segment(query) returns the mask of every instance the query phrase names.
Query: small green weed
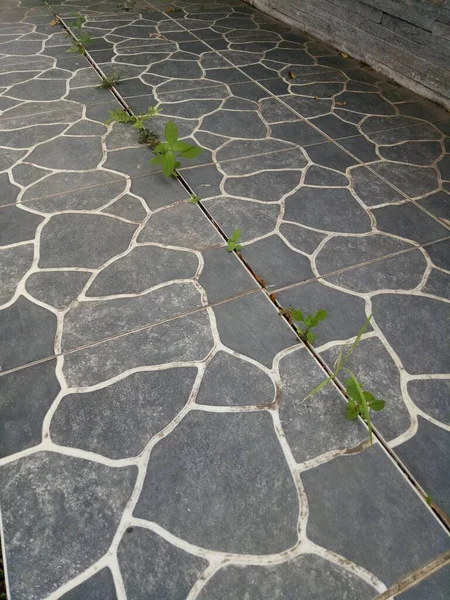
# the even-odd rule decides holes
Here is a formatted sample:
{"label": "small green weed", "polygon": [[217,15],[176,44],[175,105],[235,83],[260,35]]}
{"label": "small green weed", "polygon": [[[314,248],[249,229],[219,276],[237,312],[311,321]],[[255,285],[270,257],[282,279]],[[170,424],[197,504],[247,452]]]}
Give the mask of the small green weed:
{"label": "small green weed", "polygon": [[200,196],[196,195],[197,194],[192,194],[189,200],[189,203],[193,204],[197,204],[199,203],[201,199]]}
{"label": "small green weed", "polygon": [[80,31],[82,27],[86,21],[86,17],[80,13],[74,12],[73,11],[72,16],[77,20],[71,26],[72,28],[76,28]]}
{"label": "small green weed", "polygon": [[139,130],[145,129],[145,121],[155,116],[161,111],[156,107],[149,107],[146,113],[134,115],[123,109],[116,109],[109,111],[110,116],[106,123],[109,124],[114,122],[121,123],[129,123],[133,124],[133,127]]}
{"label": "small green weed", "polygon": [[367,425],[369,430],[370,443],[373,444],[373,435],[371,417],[371,411],[380,411],[384,409],[386,402],[381,399],[377,399],[371,392],[363,390],[363,384],[357,378],[351,370],[344,368],[345,372],[350,376],[345,382],[346,391],[348,398],[346,418],[350,420],[356,420],[360,415]]}
{"label": "small green weed", "polygon": [[106,124],[110,124],[114,122],[119,123],[135,123],[136,117],[123,109],[115,109],[109,111],[110,116],[106,123]]}
{"label": "small green weed", "polygon": [[308,314],[306,317],[301,310],[290,308],[290,314],[294,322],[303,323],[303,328],[296,326],[296,329],[301,339],[306,342],[313,344],[316,339],[316,335],[311,330],[312,328],[317,327],[318,323],[326,319],[328,314],[326,310],[318,310],[315,315]]}
{"label": "small green weed", "polygon": [[145,113],[140,114],[136,115],[133,127],[139,130],[145,129],[145,121],[150,119],[158,115],[162,110],[157,107],[149,107]]}
{"label": "small green weed", "polygon": [[72,17],[75,17],[75,22],[71,26],[72,29],[78,29],[77,37],[78,39],[73,41],[71,46],[66,52],[85,54],[86,52],[85,46],[93,41],[91,37],[88,33],[81,31],[83,26],[86,21],[86,17],[79,13],[73,13]]}
{"label": "small green weed", "polygon": [[355,339],[348,349],[348,343],[344,344],[340,350],[333,367],[333,371],[331,375],[313,389],[303,401],[304,402],[314,396],[327,386],[331,381],[335,380],[350,358],[352,354],[358,345],[372,318],[372,313],[366,320]]}
{"label": "small green weed", "polygon": [[341,371],[346,372],[350,377],[344,382],[348,400],[346,418],[350,420],[355,420],[360,415],[368,425],[371,445],[373,441],[373,435],[370,410],[379,411],[384,409],[385,405],[385,401],[377,398],[371,393],[365,390],[352,371],[345,367],[346,364],[357,347],[372,318],[372,313],[366,320],[350,347],[348,343],[344,344],[340,350],[334,365],[332,374],[323,381],[317,386],[303,399],[302,404],[314,396],[326,387],[331,381],[335,380]]}
{"label": "small green weed", "polygon": [[97,87],[105,89],[110,89],[112,88],[119,83],[121,77],[120,73],[116,72],[109,74],[102,77],[102,81],[100,85]]}
{"label": "small green weed", "polygon": [[167,179],[172,175],[177,176],[175,169],[181,165],[178,158],[194,159],[204,151],[199,147],[179,140],[179,131],[177,125],[170,120],[166,125],[164,133],[165,142],[158,144],[154,149],[156,156],[150,162],[153,164],[162,166],[163,173]]}
{"label": "small green weed", "polygon": [[71,47],[67,49],[68,54],[69,53],[77,53],[85,55],[84,54],[86,53],[85,44],[90,42],[91,38],[87,34],[83,34],[80,38],[79,40],[73,40]]}
{"label": "small green weed", "polygon": [[240,229],[235,229],[231,237],[227,239],[227,250],[228,252],[239,251],[242,249],[242,245],[239,243],[242,234],[242,230]]}

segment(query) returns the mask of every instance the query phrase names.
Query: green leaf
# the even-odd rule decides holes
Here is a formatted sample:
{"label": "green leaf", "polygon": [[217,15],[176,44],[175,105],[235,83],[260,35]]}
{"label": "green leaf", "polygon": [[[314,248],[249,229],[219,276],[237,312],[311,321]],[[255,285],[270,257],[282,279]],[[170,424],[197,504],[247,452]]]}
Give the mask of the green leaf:
{"label": "green leaf", "polygon": [[294,309],[291,311],[291,315],[294,321],[303,322],[304,322],[304,316],[302,311],[298,309]]}
{"label": "green leaf", "polygon": [[166,178],[170,178],[174,170],[176,161],[175,154],[171,151],[167,152],[163,155],[164,160],[162,161],[163,173]]}
{"label": "green leaf", "polygon": [[90,35],[86,33],[84,33],[80,35],[79,41],[83,44],[93,43],[91,42],[93,41]]}
{"label": "green leaf", "polygon": [[348,353],[350,355],[359,343],[363,334],[364,334],[369,325],[372,318],[372,314],[370,314],[368,318],[366,320],[361,328]]}
{"label": "green leaf", "polygon": [[373,444],[373,433],[370,415],[370,411],[361,384],[353,373],[348,369],[344,369],[350,376],[349,386],[347,388],[347,393],[349,393],[349,388],[352,390],[356,390],[357,397],[356,401],[359,407],[359,412],[362,418],[364,419],[368,426],[370,443]]}
{"label": "green leaf", "polygon": [[115,109],[109,111],[110,116],[106,123],[109,124],[113,122],[124,123],[129,123],[135,121],[135,117],[131,115],[123,109]]}
{"label": "green leaf", "polygon": [[346,414],[346,418],[349,420],[355,420],[357,419],[359,415],[359,411],[357,407],[353,406],[349,404],[347,405]]}
{"label": "green leaf", "polygon": [[328,314],[326,310],[319,310],[318,312],[317,310],[315,317],[314,317],[318,322],[323,321],[326,319]]}
{"label": "green leaf", "polygon": [[136,116],[142,120],[146,120],[150,119],[160,113],[160,109],[159,108],[150,106],[145,113],[143,113]]}
{"label": "green leaf", "polygon": [[229,239],[227,242],[227,251],[229,252],[233,252],[235,248],[235,243],[231,240]]}
{"label": "green leaf", "polygon": [[319,384],[303,399],[302,403],[306,401],[316,395],[323,389],[332,381],[335,379],[335,375],[333,374]]}
{"label": "green leaf", "polygon": [[156,156],[150,160],[150,163],[156,165],[163,164],[165,159],[165,155],[164,154],[156,155]]}
{"label": "green leaf", "polygon": [[181,152],[181,156],[184,158],[189,159],[194,159],[200,155],[201,155],[203,151],[202,148],[195,146],[191,146],[190,148]]}
{"label": "green leaf", "polygon": [[311,331],[307,331],[306,334],[306,338],[309,343],[312,344],[314,343],[316,339],[316,335],[312,332]]}
{"label": "green leaf", "polygon": [[170,144],[172,145],[177,142],[179,134],[179,131],[177,125],[172,121],[170,121],[166,124],[164,133],[166,141]]}
{"label": "green leaf", "polygon": [[165,153],[170,150],[169,144],[165,143],[167,142],[161,142],[163,143],[159,143],[154,149],[155,153]]}
{"label": "green leaf", "polygon": [[236,251],[240,251],[242,249],[242,245],[238,244],[235,244],[234,250],[235,249]]}
{"label": "green leaf", "polygon": [[345,381],[346,392],[350,399],[357,403],[360,401],[359,396],[358,390],[355,384],[354,378],[350,378]]}
{"label": "green leaf", "polygon": [[387,403],[383,400],[379,399],[373,399],[375,400],[371,401],[369,405],[372,410],[376,411],[380,411],[384,409],[386,404]]}
{"label": "green leaf", "polygon": [[172,147],[175,152],[180,152],[180,153],[190,149],[190,148],[194,146],[184,141],[175,141],[177,142],[173,143]]}
{"label": "green leaf", "polygon": [[234,241],[235,242],[239,241],[240,238],[242,234],[242,230],[241,229],[237,229],[235,230],[234,230],[232,235],[230,239]]}

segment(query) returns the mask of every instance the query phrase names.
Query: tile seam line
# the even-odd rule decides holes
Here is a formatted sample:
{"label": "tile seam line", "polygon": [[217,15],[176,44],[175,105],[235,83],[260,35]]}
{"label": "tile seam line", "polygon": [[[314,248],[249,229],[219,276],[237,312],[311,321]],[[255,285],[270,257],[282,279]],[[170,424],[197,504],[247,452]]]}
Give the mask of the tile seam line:
{"label": "tile seam line", "polygon": [[[261,291],[271,300],[270,296],[313,283],[324,278],[358,269],[364,266],[384,261],[397,256],[410,253],[440,242],[450,239],[450,236],[419,246],[415,246],[368,261],[354,265],[335,271],[328,272],[316,277],[312,277],[286,286],[270,290],[262,286],[257,279],[258,275],[245,258],[240,254],[235,253],[238,259],[254,280],[256,286],[217,302],[209,304],[168,317],[162,320],[148,323],[136,328],[124,331],[118,334],[106,337],[81,346],[77,346],[66,351],[46,357],[0,372],[0,377],[8,375],[14,372],[76,352],[86,350],[92,347],[149,329],[205,310],[209,308],[214,308]],[[220,232],[220,227],[214,220],[207,211],[202,210],[215,228]],[[204,251],[219,248],[225,250],[225,246],[212,246]],[[280,308],[284,308],[280,303]]]}
{"label": "tile seam line", "polygon": [[155,322],[145,324],[139,327],[121,332],[118,334],[109,336],[84,345],[69,349],[63,352],[44,357],[22,365],[18,365],[12,368],[0,372],[0,377],[6,376],[17,371],[27,368],[81,351],[84,351],[111,341],[117,340],[127,336],[151,329],[182,318],[205,311],[237,299],[251,295],[262,291],[261,286],[252,288],[216,303],[213,303],[198,307],[194,309],[177,314]]}
{"label": "tile seam line", "polygon": [[[81,104],[78,106],[74,106],[63,108],[56,108],[49,110],[44,110],[37,112],[24,115],[10,116],[0,116],[0,128],[3,123],[15,119],[19,120],[40,115],[53,115],[51,114],[67,111],[67,112],[74,111],[87,105]],[[99,106],[103,104],[107,104],[109,102],[104,102],[100,103],[94,103],[88,105],[90,106]],[[83,88],[74,88],[73,92],[78,89],[85,89],[91,86],[86,86]],[[65,97],[61,100],[70,102],[72,100],[67,100]],[[26,104],[34,101],[26,100],[25,103]],[[29,126],[36,126],[34,123]],[[45,101],[49,103],[55,101]],[[18,128],[19,129],[23,129],[26,127]],[[45,126],[46,124],[42,124]]]}
{"label": "tile seam line", "polygon": [[[407,200],[415,202],[408,195],[393,184],[381,176],[375,171],[371,167],[338,143],[332,138],[307,119],[297,112],[280,98],[274,94],[267,88],[260,84],[258,80],[251,78],[251,81],[257,85],[262,89],[268,92],[271,97],[276,99],[293,113],[320,133],[336,146],[348,155],[357,160],[359,164],[364,166],[370,170],[377,178],[381,180],[403,196]],[[196,37],[198,41],[201,41],[210,47],[212,51],[213,51],[246,76],[249,77],[240,67],[235,65],[209,44],[207,40],[202,40],[195,35],[195,31],[193,32],[190,31],[180,23],[168,14],[166,16],[183,27],[185,31]],[[450,230],[450,227],[442,223],[436,216],[429,212],[420,205],[416,204],[417,207],[444,227]],[[147,0],[143,0],[156,11],[161,12],[157,7]]]}
{"label": "tile seam line", "polygon": [[[124,179],[132,181],[139,180],[148,177],[156,176],[161,174],[163,170],[156,170],[156,171],[140,175],[128,175],[124,173],[123,176],[117,174],[117,178],[106,183],[101,183],[78,187],[62,192],[33,197],[21,202],[11,202],[0,206],[0,211],[5,207],[25,205],[29,203],[64,196],[73,192],[92,189],[109,185],[119,182]],[[214,166],[218,164],[228,164],[250,158],[254,158],[295,151],[301,148],[308,148],[318,143],[305,146],[294,145],[291,147],[254,154],[250,154],[236,158],[225,159],[215,162],[209,162],[196,165],[185,166],[180,169],[180,174],[185,171],[193,170],[208,166]],[[116,149],[110,151],[111,154],[125,150],[136,149],[140,147],[145,148],[145,144]],[[115,174],[115,171],[109,169],[103,165],[101,169],[93,169],[85,172],[107,172]],[[278,171],[281,169],[275,169],[272,171]],[[300,169],[288,169],[291,170],[302,170]],[[130,107],[126,110],[132,111]],[[270,140],[276,138],[266,138]],[[324,142],[318,142],[319,145]]]}
{"label": "tile seam line", "polygon": [[[428,124],[434,125],[448,120],[448,118],[443,118],[436,121],[422,121],[424,122],[380,129],[369,133],[376,135],[408,128],[416,128],[423,127]],[[282,80],[280,77],[264,78],[256,80],[247,75],[249,81],[241,81],[233,83],[213,82],[211,79],[211,84],[203,87],[200,89],[210,89],[219,88],[223,85],[233,86],[246,85],[250,83],[260,83],[265,81]],[[327,141],[332,141],[343,140],[361,137],[362,133],[357,133],[352,135],[342,136],[332,138],[321,129],[315,126],[316,130],[321,132],[323,136],[327,136]],[[129,100],[151,96],[150,92],[146,94],[141,94],[122,96],[125,103]],[[309,124],[315,120],[323,116],[327,116],[331,114],[321,115],[317,117],[313,117],[309,120],[295,112],[291,107],[289,107],[291,111]],[[295,121],[277,121],[279,122],[269,123],[268,126],[287,124],[293,123]],[[162,92],[158,95],[161,98],[166,95],[174,95],[176,92]],[[199,88],[186,88],[179,91],[182,93],[196,90]],[[436,141],[435,140],[424,140],[406,140],[406,142],[425,141],[425,142]],[[303,98],[312,98],[312,96],[298,94],[294,95]],[[177,102],[166,102],[167,105],[175,104],[184,101],[179,101]],[[378,144],[381,146],[390,146],[394,144]],[[118,83],[118,86],[122,83],[129,80],[125,79]],[[282,102],[278,96],[272,96],[282,103]],[[405,115],[395,115],[398,116],[404,116],[408,118],[416,118]],[[308,144],[308,146],[325,142],[321,142],[316,142],[312,144]],[[261,87],[266,91],[271,91],[263,86]],[[207,79],[201,79],[198,81],[208,81]],[[189,98],[185,101],[197,100]],[[208,98],[198,100],[210,100],[209,98]],[[252,102],[258,103],[261,101],[253,101]],[[239,67],[234,66],[234,68],[239,69]],[[161,104],[163,104],[163,99],[161,99]],[[346,121],[341,121],[344,123],[349,123]],[[366,114],[364,113],[354,113],[357,114]],[[74,88],[78,90],[83,88]],[[372,116],[379,116],[377,115],[369,115]]]}
{"label": "tile seam line", "polygon": [[[124,331],[118,334],[106,337],[81,346],[77,346],[68,350],[8,369],[0,373],[0,377],[8,375],[14,372],[56,359],[57,358],[80,351],[86,350],[92,347],[149,329],[205,310],[210,308],[214,309],[216,307],[253,294],[261,291],[271,300],[270,295],[276,294],[310,284],[327,277],[354,270],[364,266],[379,262],[401,255],[416,251],[423,247],[444,241],[450,239],[450,235],[446,237],[429,243],[422,246],[416,246],[404,249],[398,252],[387,255],[368,261],[347,267],[339,270],[326,273],[286,286],[270,290],[262,286],[257,279],[257,274],[245,258],[240,254],[236,254],[237,258],[243,265],[245,269],[255,281],[256,286],[234,295],[215,303],[211,303],[191,310],[168,317],[162,320],[148,323],[140,327]],[[220,233],[220,227],[209,214],[207,211],[202,210],[206,217]],[[214,246],[205,250],[215,249],[218,246]],[[223,245],[217,248],[226,249]],[[279,308],[283,308],[281,304]]]}
{"label": "tile seam line", "polygon": [[450,565],[450,552],[449,550],[429,563],[404,577],[391,586],[384,592],[373,600],[391,600],[398,595],[413,588],[421,582],[426,580],[428,577],[437,573],[443,568]]}
{"label": "tile seam line", "polygon": [[[396,465],[398,469],[404,476],[408,483],[423,500],[423,491],[419,483],[412,477],[407,468],[400,459],[388,446],[384,439],[374,427],[374,434],[380,444]],[[293,327],[291,325],[290,327],[299,343],[304,345],[318,364],[328,372],[329,368],[319,357],[315,351],[307,345],[302,342]],[[444,521],[439,513],[433,508],[424,503],[428,511],[432,513],[438,521],[442,524],[444,528],[448,529],[449,525]],[[216,228],[218,229],[221,236],[226,238],[224,233],[219,228],[215,221],[200,203],[198,206]],[[192,192],[192,188],[180,177],[180,182],[187,190]],[[268,295],[266,290],[258,283],[259,287],[260,288],[249,293],[255,293],[259,291],[262,291]],[[278,302],[269,297],[269,299],[276,308],[279,308]],[[332,381],[333,385],[342,393],[342,390],[336,381]],[[95,63],[91,63],[91,64],[101,76],[101,72]],[[249,270],[249,266],[241,259],[244,266]],[[168,322],[176,319],[178,317],[173,317],[164,322]],[[202,307],[202,308],[191,312],[198,312],[208,307]],[[150,6],[159,12],[161,12],[148,2],[145,0]],[[115,338],[122,337],[130,332],[123,334],[121,334]],[[348,155],[354,156],[345,149],[343,149]],[[288,105],[285,106],[290,110],[296,114]],[[69,31],[71,36],[76,39],[74,35]],[[118,96],[116,96],[119,102],[122,103]],[[252,269],[251,273],[254,277],[254,272]],[[270,95],[276,98],[276,96],[273,96],[269,90]],[[301,116],[300,114],[301,119],[307,121]],[[212,50],[218,54],[214,48]],[[356,157],[358,161],[362,164],[360,160]],[[51,360],[52,356],[46,360]],[[91,346],[99,345],[96,343]],[[71,351],[66,353],[68,354],[73,352]],[[258,86],[264,89],[263,86]],[[334,143],[334,140],[329,140]],[[339,147],[339,144],[334,144]],[[259,85],[257,81],[254,82]],[[88,58],[89,62],[92,61]],[[222,302],[216,304],[222,304]],[[189,31],[185,28],[186,31]],[[169,14],[169,18],[171,18]]]}
{"label": "tile seam line", "polygon": [[[307,280],[276,288],[272,292],[270,289],[270,293],[280,293],[292,289],[294,289],[310,282],[345,273],[367,266],[379,263],[392,258],[417,251],[421,249],[425,249],[430,246],[450,239],[450,231],[448,235],[420,245],[411,245],[410,247],[388,254],[364,261],[360,263],[325,273],[321,274],[318,276]],[[411,290],[405,290],[406,293]]]}
{"label": "tile seam line", "polygon": [[[157,170],[153,172],[140,175],[126,175],[128,174],[117,175],[117,179],[112,180],[106,183],[101,183],[78,187],[62,192],[35,197],[19,202],[13,202],[1,205],[0,210],[6,207],[25,205],[29,203],[65,196],[71,193],[80,191],[93,189],[117,183],[124,179],[131,182],[145,178],[161,175],[163,170]],[[263,153],[246,155],[238,158],[220,160],[220,164],[242,161],[242,159],[252,158],[285,152],[294,151],[298,149],[298,147],[287,148]],[[180,171],[191,170],[208,166],[214,166],[219,163],[210,162],[184,167]],[[116,172],[102,165],[102,168],[83,172],[106,172],[115,174]],[[126,148],[120,148],[116,150],[111,150],[110,153],[118,152],[131,149],[137,149],[137,146],[131,146]],[[138,147],[146,148],[146,144],[143,144]]]}
{"label": "tile seam line", "polygon": [[[424,493],[423,489],[416,479],[412,476],[407,467],[403,463],[400,458],[388,445],[376,428],[372,431],[378,442],[396,465],[399,470],[403,475],[409,484],[422,499],[428,511],[431,512],[434,516],[448,532],[450,528],[449,522],[443,519],[437,510],[425,503],[424,498]],[[330,369],[326,363],[322,361],[317,352],[311,347],[301,341],[293,326],[288,323],[295,336],[297,337],[300,343],[304,345],[315,360],[327,373],[331,374]],[[215,222],[200,202],[200,208],[215,226]],[[277,300],[269,296],[269,299],[278,310],[282,307]],[[332,384],[343,394],[343,390],[336,380],[332,380]],[[146,3],[155,8],[148,0],[144,0]],[[187,185],[187,189],[191,190],[190,186]],[[282,317],[287,322],[286,317]],[[186,184],[183,179],[184,186]]]}

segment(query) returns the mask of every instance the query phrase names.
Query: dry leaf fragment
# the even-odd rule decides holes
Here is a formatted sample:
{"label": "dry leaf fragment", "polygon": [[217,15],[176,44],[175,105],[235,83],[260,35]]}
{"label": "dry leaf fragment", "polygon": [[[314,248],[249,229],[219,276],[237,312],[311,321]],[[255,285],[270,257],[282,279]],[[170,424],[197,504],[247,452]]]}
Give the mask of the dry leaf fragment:
{"label": "dry leaf fragment", "polygon": [[292,71],[288,71],[288,77],[295,80],[296,78],[295,72],[294,74]]}
{"label": "dry leaf fragment", "polygon": [[340,53],[342,58],[347,59],[349,58],[349,55],[347,53],[343,52]]}
{"label": "dry leaf fragment", "polygon": [[319,101],[321,99],[317,96],[315,96],[314,99],[315,101]]}
{"label": "dry leaf fragment", "polygon": [[347,102],[345,101],[337,101],[336,100],[335,105],[341,107],[346,106]]}
{"label": "dry leaf fragment", "polygon": [[176,9],[172,7],[170,7],[166,9],[165,12],[166,13],[171,13],[176,11]]}
{"label": "dry leaf fragment", "polygon": [[277,299],[277,297],[276,293],[271,293],[269,296],[269,297],[274,303]]}
{"label": "dry leaf fragment", "polygon": [[262,277],[255,273],[254,276],[258,283],[264,288],[266,287],[266,282]]}
{"label": "dry leaf fragment", "polygon": [[59,22],[59,20],[55,18],[56,19],[54,19],[50,22],[50,26],[52,27],[56,26]]}
{"label": "dry leaf fragment", "polygon": [[292,316],[292,309],[286,309],[282,308],[279,310],[279,314],[283,317],[284,317],[288,320],[289,324],[294,325],[294,322]]}

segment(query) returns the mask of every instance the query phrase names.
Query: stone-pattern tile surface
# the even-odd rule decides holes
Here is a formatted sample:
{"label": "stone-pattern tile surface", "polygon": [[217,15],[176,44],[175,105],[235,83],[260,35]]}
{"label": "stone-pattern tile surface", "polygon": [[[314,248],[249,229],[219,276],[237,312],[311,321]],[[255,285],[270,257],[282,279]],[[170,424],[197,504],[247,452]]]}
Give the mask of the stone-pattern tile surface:
{"label": "stone-pattern tile surface", "polygon": [[[99,75],[84,56],[68,52],[70,39],[39,0],[13,0],[6,11],[0,1],[0,502],[11,600],[235,599],[284,598],[372,600],[397,580],[449,550],[450,542],[442,526],[377,443],[370,449],[365,424],[345,420],[345,397],[332,385],[312,399],[307,395],[327,374],[278,313],[273,301],[310,312],[324,307],[330,316],[320,325],[314,350],[328,366],[373,311],[375,316],[348,364],[370,389],[387,400],[387,409],[373,418],[376,429],[441,510],[447,510],[449,487],[442,477],[449,457],[448,356],[445,345],[450,285],[448,200],[450,191],[448,114],[311,38],[272,21],[240,0],[123,1],[53,0],[49,5],[77,37],[75,12],[84,14],[83,30],[94,39],[87,47],[90,61],[105,74],[121,72],[116,92],[135,113],[158,104],[161,113],[148,124],[159,136],[170,119],[178,123],[181,137],[204,147],[203,155],[180,169],[183,180],[202,198],[200,207],[188,203],[188,192],[176,179],[165,180],[131,126],[106,123],[110,111],[122,106],[109,91],[98,89]],[[226,253],[224,238],[242,228],[242,255]]]}
{"label": "stone-pattern tile surface", "polygon": [[434,600],[445,600],[448,595],[448,591],[450,588],[450,565],[447,565],[442,568],[414,586],[396,597],[396,600],[422,600],[425,598],[431,598]]}

